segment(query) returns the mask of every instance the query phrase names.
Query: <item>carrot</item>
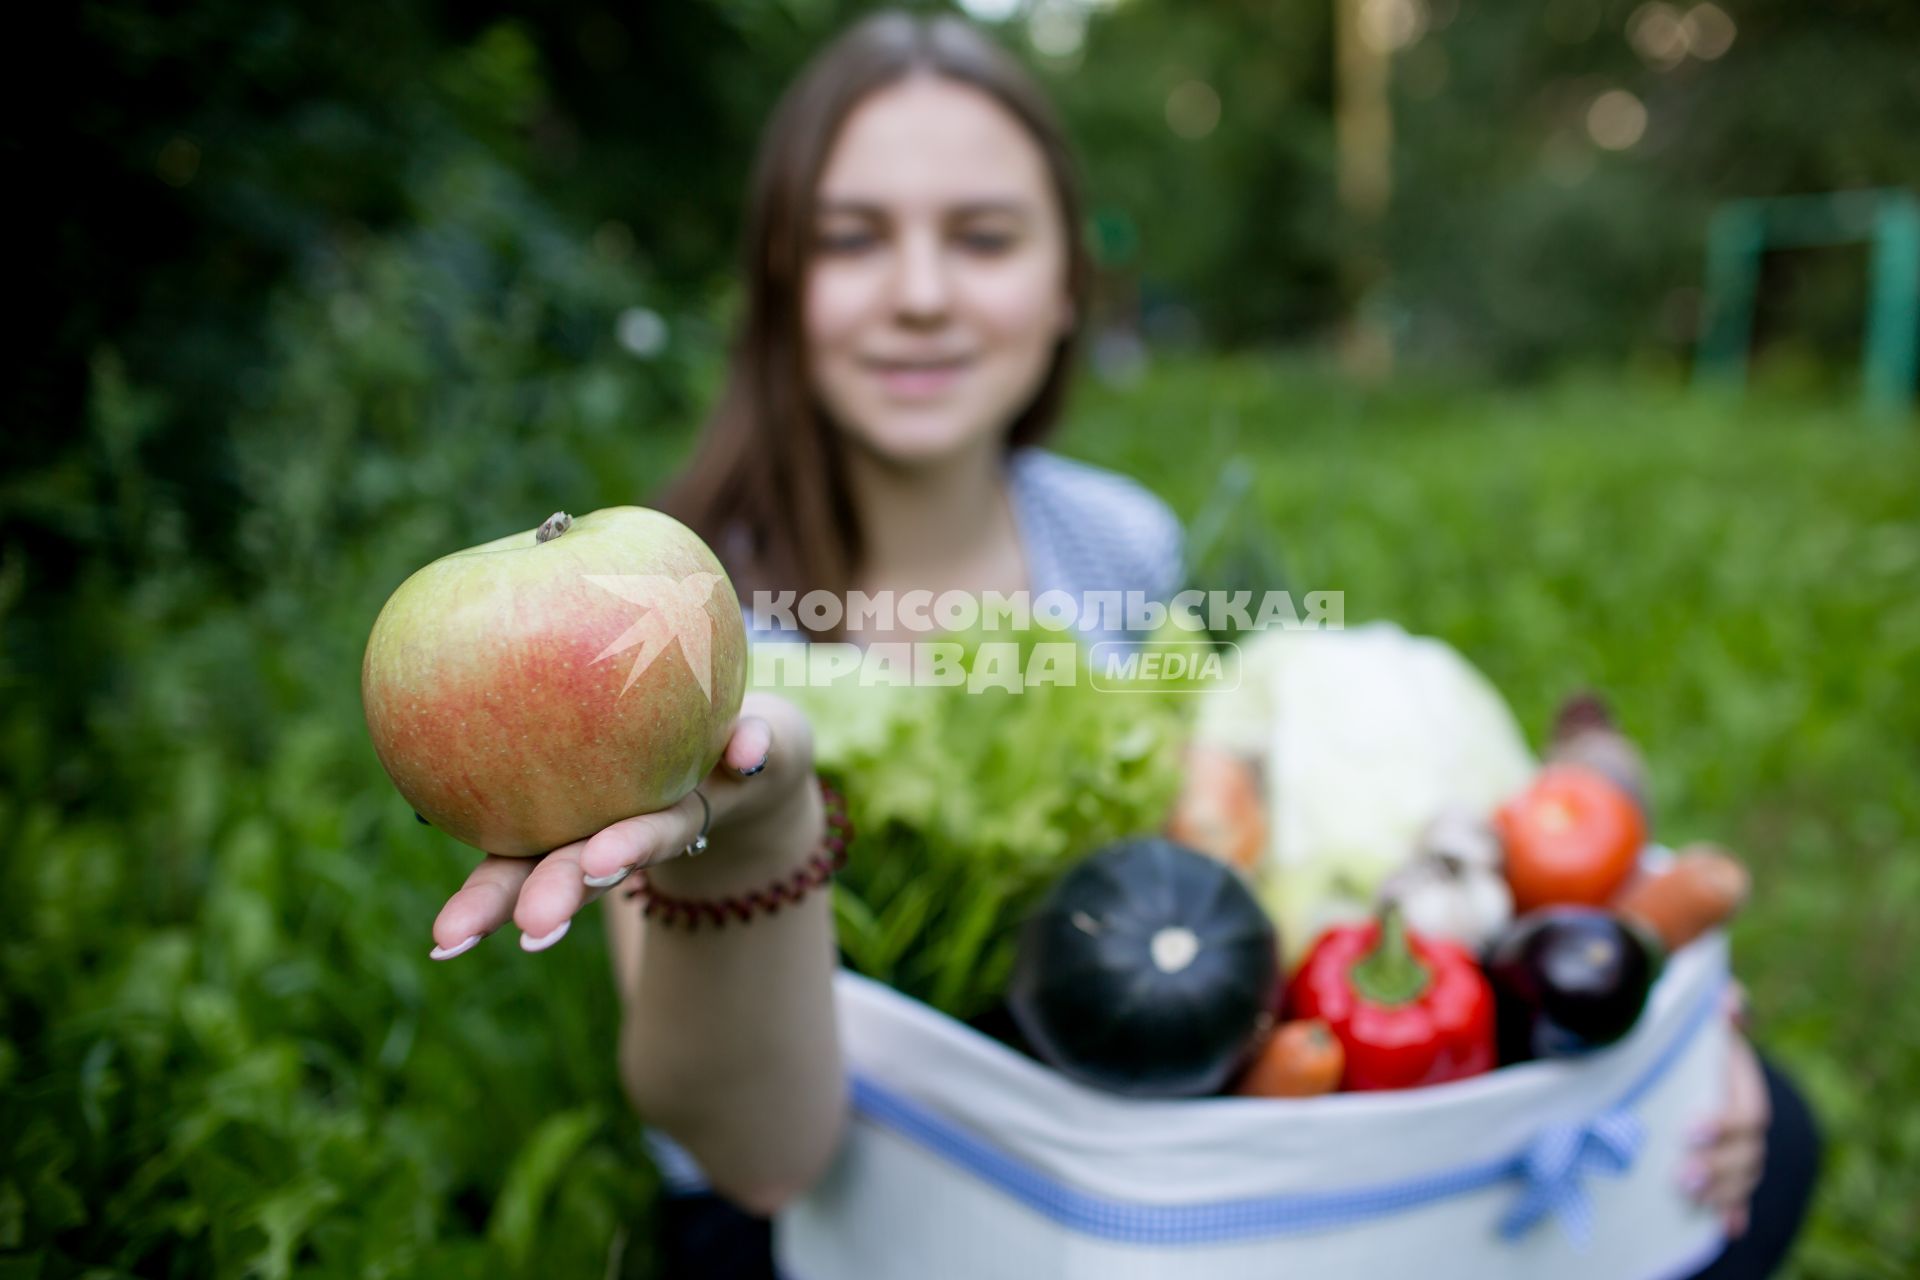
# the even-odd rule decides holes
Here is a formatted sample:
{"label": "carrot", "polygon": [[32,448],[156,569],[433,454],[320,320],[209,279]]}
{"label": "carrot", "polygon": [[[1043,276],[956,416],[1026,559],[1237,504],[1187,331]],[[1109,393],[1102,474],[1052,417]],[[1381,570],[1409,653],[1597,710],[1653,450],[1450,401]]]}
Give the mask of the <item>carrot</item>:
{"label": "carrot", "polygon": [[1338,1087],[1344,1068],[1344,1049],[1326,1022],[1317,1018],[1289,1021],[1279,1025],[1234,1088],[1237,1095],[1259,1097],[1310,1097],[1332,1092]]}
{"label": "carrot", "polygon": [[1695,845],[1681,851],[1670,866],[1662,872],[1629,885],[1612,904],[1616,914],[1639,921],[1651,929],[1670,953],[1732,918],[1744,902],[1750,889],[1750,878],[1744,866],[1726,852],[1712,845]]}
{"label": "carrot", "polygon": [[1257,865],[1266,841],[1266,821],[1257,770],[1254,762],[1221,748],[1196,742],[1186,750],[1186,779],[1167,826],[1167,835],[1176,842],[1248,871]]}

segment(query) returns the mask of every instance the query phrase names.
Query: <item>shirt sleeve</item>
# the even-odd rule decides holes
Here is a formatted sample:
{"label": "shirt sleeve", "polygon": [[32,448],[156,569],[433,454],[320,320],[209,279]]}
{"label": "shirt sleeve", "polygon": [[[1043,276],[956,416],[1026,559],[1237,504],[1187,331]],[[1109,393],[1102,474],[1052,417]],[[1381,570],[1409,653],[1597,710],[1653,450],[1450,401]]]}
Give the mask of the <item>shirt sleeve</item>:
{"label": "shirt sleeve", "polygon": [[[1033,576],[1032,590],[1036,597],[1047,590],[1063,590],[1079,599],[1084,617],[1091,593],[1140,593],[1147,599],[1166,604],[1183,586],[1187,570],[1184,528],[1170,507],[1142,484],[1124,475],[1036,449],[1017,452],[1011,468],[1013,498]],[[1089,635],[1089,639],[1120,638],[1120,632]]]}

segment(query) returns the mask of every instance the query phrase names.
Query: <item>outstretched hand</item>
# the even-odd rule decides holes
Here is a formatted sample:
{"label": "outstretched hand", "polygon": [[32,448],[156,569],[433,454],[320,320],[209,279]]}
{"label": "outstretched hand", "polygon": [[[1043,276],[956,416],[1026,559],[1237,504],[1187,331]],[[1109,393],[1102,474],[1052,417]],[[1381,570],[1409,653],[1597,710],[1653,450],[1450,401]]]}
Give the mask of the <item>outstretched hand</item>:
{"label": "outstretched hand", "polygon": [[537,859],[488,855],[447,902],[434,922],[432,959],[444,961],[465,953],[510,920],[520,931],[523,951],[545,950],[565,936],[575,915],[637,869],[683,855],[701,831],[705,815],[701,794],[713,809],[708,840],[718,846],[761,813],[774,811],[790,789],[811,776],[811,733],[803,716],[791,703],[772,694],[748,693],[718,764],[697,789],[669,808],[624,819],[587,838],[567,844]]}

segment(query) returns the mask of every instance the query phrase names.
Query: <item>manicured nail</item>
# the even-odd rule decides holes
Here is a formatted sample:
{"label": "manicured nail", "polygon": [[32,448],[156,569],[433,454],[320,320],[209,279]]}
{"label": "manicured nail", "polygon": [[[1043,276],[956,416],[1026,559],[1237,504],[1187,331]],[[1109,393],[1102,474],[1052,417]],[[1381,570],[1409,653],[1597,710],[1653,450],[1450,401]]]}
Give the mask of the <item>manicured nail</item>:
{"label": "manicured nail", "polygon": [[461,955],[473,948],[486,935],[482,934],[476,934],[468,937],[451,948],[444,948],[437,945],[430,951],[430,959],[437,961],[444,961]]}
{"label": "manicured nail", "polygon": [[759,762],[749,767],[737,771],[741,777],[751,777],[763,771],[767,765],[769,756],[763,755]]}
{"label": "manicured nail", "polygon": [[570,928],[571,922],[570,918],[548,934],[537,938],[522,934],[520,944],[525,952],[539,952],[551,947],[565,936]]}
{"label": "manicured nail", "polygon": [[1683,1168],[1679,1182],[1681,1190],[1690,1197],[1697,1197],[1706,1187],[1708,1179],[1707,1169],[1701,1164],[1691,1162]]}
{"label": "manicured nail", "polygon": [[583,876],[583,883],[590,888],[610,888],[622,882],[635,869],[635,865],[629,864],[606,876]]}

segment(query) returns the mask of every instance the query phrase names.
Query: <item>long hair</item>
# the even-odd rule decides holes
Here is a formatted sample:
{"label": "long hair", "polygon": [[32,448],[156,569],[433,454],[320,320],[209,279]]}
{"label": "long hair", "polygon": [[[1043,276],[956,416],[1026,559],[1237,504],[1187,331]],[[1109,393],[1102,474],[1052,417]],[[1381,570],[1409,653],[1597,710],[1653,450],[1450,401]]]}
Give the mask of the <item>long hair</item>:
{"label": "long hair", "polygon": [[864,537],[850,496],[843,445],[807,382],[802,312],[817,185],[838,132],[854,108],[872,93],[917,73],[949,78],[988,93],[1023,125],[1042,152],[1065,228],[1068,291],[1074,305],[1075,329],[1059,339],[1040,389],[1009,426],[1007,447],[1036,443],[1050,431],[1061,413],[1078,342],[1078,318],[1085,315],[1091,269],[1081,232],[1082,203],[1075,165],[1063,130],[1042,90],[1008,53],[961,18],[884,12],[860,21],[814,57],[784,94],[767,124],[750,181],[743,240],[745,312],[732,344],[723,388],[686,468],[655,501],[712,545],[741,590],[846,591],[864,553]]}

